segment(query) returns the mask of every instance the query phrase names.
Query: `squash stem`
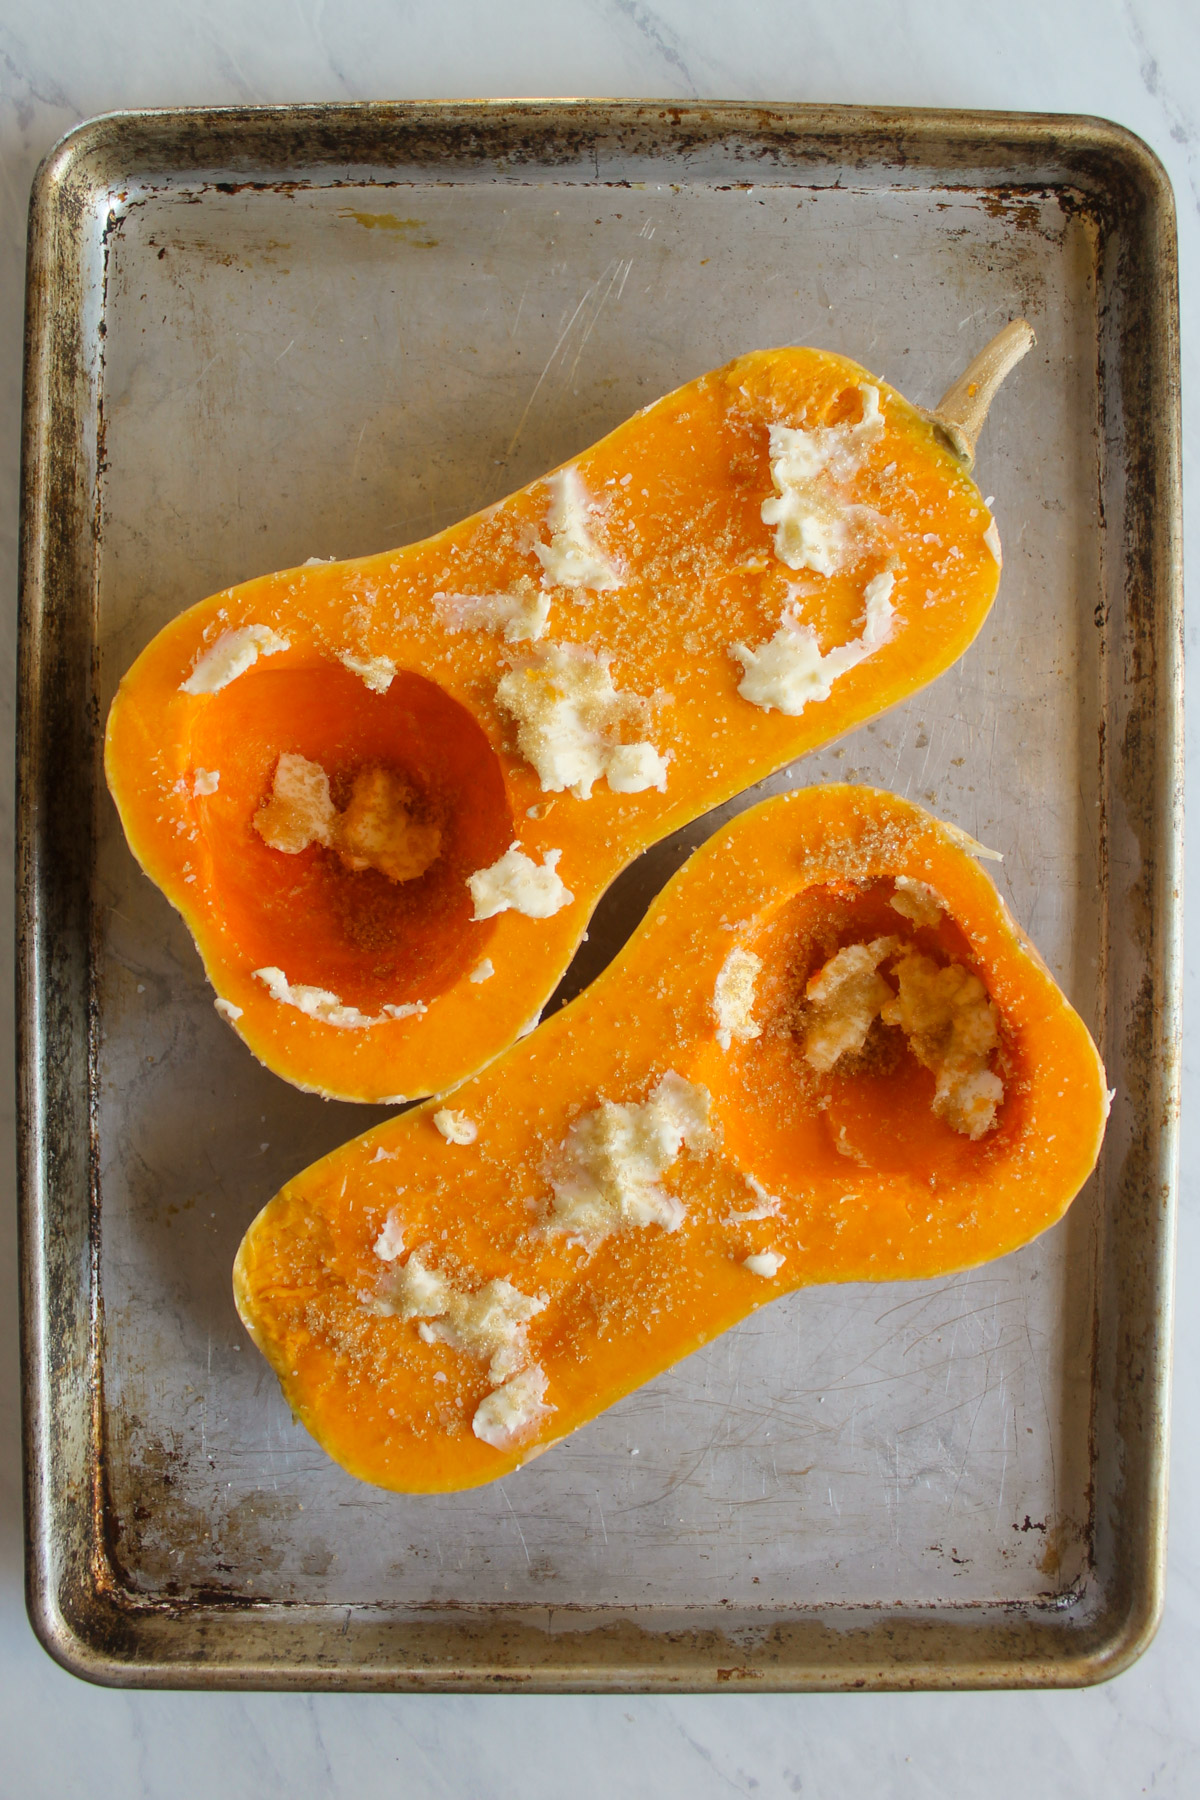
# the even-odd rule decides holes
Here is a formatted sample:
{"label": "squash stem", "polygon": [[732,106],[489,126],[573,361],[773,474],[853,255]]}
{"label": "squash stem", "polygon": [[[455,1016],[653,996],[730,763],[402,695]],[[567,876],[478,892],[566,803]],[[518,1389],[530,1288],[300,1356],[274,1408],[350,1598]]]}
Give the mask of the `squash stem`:
{"label": "squash stem", "polygon": [[935,409],[926,415],[940,431],[968,470],[973,467],[977,442],[993,398],[1007,375],[1035,343],[1035,334],[1026,320],[1018,319],[1010,322],[990,341],[946,391]]}

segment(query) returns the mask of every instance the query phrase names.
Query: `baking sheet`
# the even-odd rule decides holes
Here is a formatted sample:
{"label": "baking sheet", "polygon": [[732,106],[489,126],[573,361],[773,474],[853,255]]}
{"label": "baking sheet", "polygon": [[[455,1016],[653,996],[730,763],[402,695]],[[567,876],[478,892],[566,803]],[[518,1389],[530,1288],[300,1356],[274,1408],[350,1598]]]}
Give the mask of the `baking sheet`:
{"label": "baking sheet", "polygon": [[[1115,1670],[1153,1630],[1160,1584],[1175,1077],[1178,558],[1173,244],[1169,189],[1145,148],[1097,121],[967,121],[952,115],[571,104],[307,109],[127,116],[82,127],[49,161],[34,196],[26,427],[23,800],[25,1221],[31,1610],[49,1649],[84,1674],[139,1683],[620,1687],[1085,1681]],[[392,1496],[351,1482],[299,1429],[235,1318],[228,1277],[241,1231],[288,1175],[383,1115],[298,1094],[259,1067],[217,1018],[186,931],[129,857],[98,771],[98,733],[116,681],[145,641],[184,605],[232,582],[315,555],[361,555],[435,531],[581,449],[650,399],[747,348],[802,341],[843,351],[928,405],[998,325],[1022,313],[1039,344],[1000,395],[981,444],[978,475],[999,516],[1007,560],[994,614],[962,663],[906,705],[744,797],[824,779],[861,779],[914,797],[1004,853],[1000,888],[1100,1042],[1118,1096],[1102,1167],[1061,1226],[1014,1257],[944,1282],[814,1289],[776,1303],[501,1484],[454,1497]],[[724,812],[648,854],[609,893],[565,992],[604,965],[659,884]]]}

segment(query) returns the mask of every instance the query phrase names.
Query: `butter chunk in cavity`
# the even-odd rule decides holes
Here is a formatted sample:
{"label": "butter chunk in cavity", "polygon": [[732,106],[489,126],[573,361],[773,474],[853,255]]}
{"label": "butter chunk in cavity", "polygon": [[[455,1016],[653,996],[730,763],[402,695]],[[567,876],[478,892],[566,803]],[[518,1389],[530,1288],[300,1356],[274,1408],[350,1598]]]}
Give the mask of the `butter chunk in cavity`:
{"label": "butter chunk in cavity", "polygon": [[219,771],[195,768],[192,789],[193,797],[201,797],[210,795],[218,791],[220,778]]}
{"label": "butter chunk in cavity", "polygon": [[395,663],[386,656],[367,657],[355,655],[348,651],[338,653],[338,659],[346,669],[359,677],[371,691],[382,694],[387,692],[397,672]]}
{"label": "butter chunk in cavity", "polygon": [[898,913],[918,926],[938,926],[944,914],[945,906],[941,897],[929,884],[902,875],[895,878],[895,891],[888,904]]}
{"label": "butter chunk in cavity", "polygon": [[592,1247],[618,1231],[657,1225],[669,1232],[678,1229],[685,1215],[681,1202],[658,1184],[684,1147],[702,1155],[715,1141],[709,1117],[711,1097],[707,1089],[667,1070],[644,1103],[606,1103],[575,1120],[562,1147],[560,1172],[552,1179],[552,1209],[547,1229],[567,1232]]}
{"label": "butter chunk in cavity", "polygon": [[252,667],[260,655],[269,656],[290,648],[289,641],[264,625],[249,625],[224,631],[198,660],[189,676],[181,685],[181,691],[193,695],[211,694],[219,691]]}
{"label": "butter chunk in cavity", "polygon": [[474,1142],[478,1136],[477,1125],[463,1113],[444,1108],[433,1114],[433,1123],[440,1134],[448,1143],[465,1146]]}
{"label": "butter chunk in cavity", "polygon": [[916,1057],[937,1077],[933,1111],[956,1131],[976,1141],[991,1129],[1004,1092],[1002,1080],[988,1069],[988,1062],[998,1043],[998,1014],[979,978],[957,963],[942,967],[918,952],[910,951],[894,966],[899,993],[881,1009],[884,1023],[901,1026]]}
{"label": "butter chunk in cavity", "polygon": [[373,764],[356,772],[345,811],[339,814],[332,800],[328,776],[321,766],[298,754],[285,752],[278,756],[270,798],[253,817],[254,828],[269,847],[287,854],[298,854],[314,843],[336,851],[345,867],[354,872],[374,868],[396,883],[418,878],[434,863],[441,849],[441,828],[414,818],[415,798],[403,778],[386,768]]}
{"label": "butter chunk in cavity", "polygon": [[284,752],[279,756],[273,778],[271,798],[255,813],[253,824],[258,834],[269,847],[287,854],[298,854],[314,843],[327,847],[332,843],[337,815],[331,796],[328,776],[320,765],[296,753]]}
{"label": "butter chunk in cavity", "polygon": [[525,1295],[505,1279],[493,1279],[473,1293],[463,1293],[429,1265],[422,1254],[415,1250],[403,1265],[382,1275],[376,1298],[382,1310],[404,1320],[417,1319],[429,1321],[420,1331],[427,1342],[442,1342],[452,1348],[489,1361],[489,1378],[503,1383],[528,1363],[526,1324],[546,1307],[545,1299]]}
{"label": "butter chunk in cavity", "polygon": [[868,943],[849,945],[835,953],[808,982],[805,992],[812,1011],[804,1041],[804,1056],[811,1066],[820,1072],[830,1071],[844,1054],[861,1051],[871,1027],[885,1005],[893,999],[893,990],[878,973],[880,963],[903,948],[900,938],[885,935]]}
{"label": "butter chunk in cavity", "polygon": [[337,819],[335,845],[344,864],[354,872],[374,868],[397,884],[421,877],[437,858],[441,848],[441,830],[437,825],[414,818],[415,797],[403,778],[386,768],[376,765],[360,770],[355,776],[346,810]]}
{"label": "butter chunk in cavity", "polygon": [[543,568],[542,587],[607,591],[621,586],[617,571],[596,545],[591,535],[589,518],[591,507],[575,469],[568,466],[549,478],[551,499],[546,521],[551,534],[550,544],[535,543],[533,548]]}
{"label": "butter chunk in cavity", "polygon": [[557,1409],[545,1403],[547,1379],[541,1366],[532,1365],[489,1394],[479,1405],[473,1417],[472,1428],[475,1435],[498,1450],[505,1450],[529,1436],[539,1423]]}
{"label": "butter chunk in cavity", "polygon": [[755,984],[762,967],[761,958],[741,948],[735,948],[727,958],[717,977],[714,994],[714,1011],[717,1023],[717,1041],[723,1050],[728,1050],[735,1039],[742,1042],[757,1039],[761,1034],[761,1026],[754,1021],[752,1014],[755,1001]]}
{"label": "butter chunk in cavity", "polygon": [[787,610],[773,638],[754,651],[739,643],[730,646],[730,654],[743,664],[744,675],[736,690],[743,698],[767,710],[776,709],[788,716],[798,716],[809,702],[828,700],[835,680],[891,639],[895,615],[891,599],[895,578],[889,570],[874,577],[864,590],[865,611],[861,636],[822,655],[815,633]]}
{"label": "butter chunk in cavity", "polygon": [[574,897],[556,873],[562,850],[546,850],[540,867],[514,844],[496,863],[471,875],[467,883],[474,902],[473,919],[482,921],[510,909],[533,918],[548,918],[573,901]]}
{"label": "butter chunk in cavity", "polygon": [[492,978],[495,974],[495,970],[490,958],[484,958],[471,972],[468,979],[472,984],[480,984]]}
{"label": "butter chunk in cavity", "polygon": [[[828,1072],[845,1053],[860,1050],[876,1017],[904,1032],[914,1056],[935,1075],[934,1113],[959,1133],[976,1141],[992,1129],[1004,1092],[1002,1080],[987,1065],[999,1042],[998,1013],[979,977],[957,963],[942,965],[896,938],[883,937],[839,950],[807,984],[806,995],[814,1012],[803,1042],[806,1060],[820,1072]],[[892,957],[895,991],[878,971],[881,964]]]}
{"label": "butter chunk in cavity", "polygon": [[254,978],[266,985],[272,999],[278,1003],[294,1007],[306,1016],[340,1029],[368,1029],[380,1024],[424,1014],[428,1009],[422,1001],[384,1005],[379,1015],[369,1015],[350,1005],[345,1004],[337,994],[310,984],[290,984],[283,970],[272,965],[253,971]]}
{"label": "butter chunk in cavity", "polygon": [[496,686],[496,701],[516,722],[519,751],[537,772],[544,792],[570,791],[578,799],[588,799],[595,782],[605,777],[614,792],[637,793],[652,787],[666,791],[666,762],[650,742],[623,744],[616,740],[624,723],[644,713],[646,703],[637,696],[617,692],[610,673],[610,659],[577,645],[552,643],[538,653],[535,660],[509,671]]}
{"label": "butter chunk in cavity", "polygon": [[749,1255],[743,1259],[743,1267],[755,1275],[767,1279],[773,1279],[787,1259],[782,1253],[767,1251]]}
{"label": "butter chunk in cavity", "polygon": [[505,642],[537,641],[543,636],[548,622],[551,602],[549,594],[539,588],[527,577],[519,577],[510,591],[476,595],[454,594],[434,594],[433,599],[443,626],[450,631],[464,630],[501,632]]}
{"label": "butter chunk in cavity", "polygon": [[762,523],[775,526],[774,545],[776,556],[792,570],[808,569],[829,577],[842,565],[851,546],[855,519],[863,511],[845,500],[844,489],[859,470],[867,450],[883,436],[884,423],[879,404],[879,389],[861,382],[862,416],[857,423],[807,429],[776,424],[769,428],[769,457],[775,495],[762,502]]}

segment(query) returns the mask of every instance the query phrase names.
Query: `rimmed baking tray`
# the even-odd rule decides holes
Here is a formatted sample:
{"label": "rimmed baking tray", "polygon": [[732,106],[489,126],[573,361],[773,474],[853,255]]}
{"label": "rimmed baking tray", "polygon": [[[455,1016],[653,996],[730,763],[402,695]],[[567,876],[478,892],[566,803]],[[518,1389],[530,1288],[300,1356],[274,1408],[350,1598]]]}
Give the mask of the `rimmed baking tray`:
{"label": "rimmed baking tray", "polygon": [[[36,182],[31,218],[23,497],[20,800],[22,1210],[29,1608],[43,1643],[72,1670],[114,1684],[373,1688],[681,1689],[1073,1684],[1115,1673],[1149,1641],[1161,1599],[1177,1081],[1180,623],[1177,307],[1172,198],[1163,170],[1137,139],[1098,120],[774,106],[566,102],[316,107],[115,115],[80,127],[49,156]],[[509,1480],[465,1495],[409,1499],[355,1485],[297,1428],[232,1312],[228,1270],[243,1226],[286,1176],[378,1115],[296,1094],[257,1066],[217,1018],[183,927],[128,857],[98,771],[99,730],[116,679],[144,642],[183,605],[230,582],[313,555],[357,555],[423,535],[526,481],[679,382],[750,347],[805,340],[845,351],[928,404],[998,324],[1021,311],[1040,339],[995,406],[978,465],[1005,532],[1006,567],[994,615],[963,663],[910,703],[767,786],[853,775],[913,795],[1005,853],[999,884],[1101,1041],[1116,1096],[1103,1166],[1061,1226],[1013,1258],[943,1283],[814,1289],[770,1307]],[[569,988],[601,966],[709,820],[642,859],[607,896]]]}

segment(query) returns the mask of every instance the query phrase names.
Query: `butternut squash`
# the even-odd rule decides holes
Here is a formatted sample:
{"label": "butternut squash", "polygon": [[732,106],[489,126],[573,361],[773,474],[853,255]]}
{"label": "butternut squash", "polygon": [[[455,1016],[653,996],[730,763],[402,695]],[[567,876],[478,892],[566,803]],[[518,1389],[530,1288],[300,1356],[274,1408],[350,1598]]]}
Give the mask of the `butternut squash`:
{"label": "butternut squash", "polygon": [[585,993],[456,1092],[451,1107],[432,1101],[370,1131],[296,1177],[246,1231],[233,1276],[238,1311],[301,1422],[348,1472],[384,1487],[412,1492],[462,1489],[502,1476],[755,1309],[805,1284],[937,1277],[1007,1254],[1056,1222],[1095,1165],[1108,1108],[1103,1069],[1088,1032],[1006,910],[963,834],[887,792],[843,786],[803,790],[750,809],[703,846],[665,889],[621,954]]}
{"label": "butternut squash", "polygon": [[[903,699],[955,661],[978,631],[997,589],[1001,556],[995,524],[965,468],[974,441],[950,416],[931,418],[846,358],[810,349],[753,352],[661,399],[560,470],[431,539],[387,554],[269,574],[201,601],[160,632],[124,677],[108,718],[105,770],[133,853],[189,924],[225,1017],[264,1063],[295,1084],[347,1100],[403,1100],[446,1089],[487,1062],[535,1020],[564,971],[607,884],[643,848],[781,766]],[[978,380],[963,404],[978,411]]]}

